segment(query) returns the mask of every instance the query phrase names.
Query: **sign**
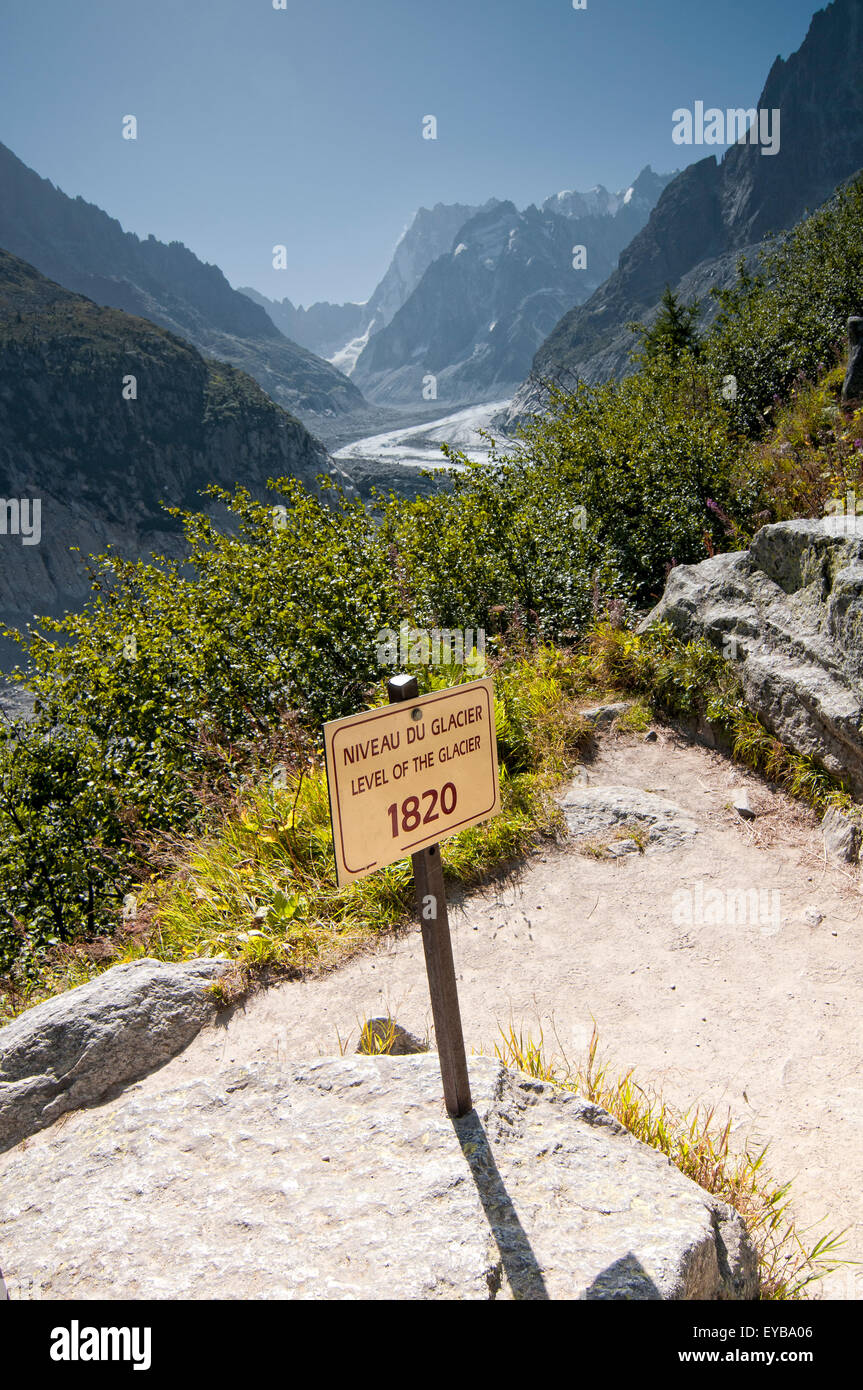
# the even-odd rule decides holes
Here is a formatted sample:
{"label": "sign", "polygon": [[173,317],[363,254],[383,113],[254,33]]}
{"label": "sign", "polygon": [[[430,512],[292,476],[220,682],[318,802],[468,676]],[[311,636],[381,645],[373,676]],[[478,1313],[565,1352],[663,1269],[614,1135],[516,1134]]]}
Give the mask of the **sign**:
{"label": "sign", "polygon": [[484,821],[499,813],[500,803],[492,679],[488,678],[421,696],[328,723],[324,727],[326,764],[338,883],[342,886],[436,843],[457,831]]}

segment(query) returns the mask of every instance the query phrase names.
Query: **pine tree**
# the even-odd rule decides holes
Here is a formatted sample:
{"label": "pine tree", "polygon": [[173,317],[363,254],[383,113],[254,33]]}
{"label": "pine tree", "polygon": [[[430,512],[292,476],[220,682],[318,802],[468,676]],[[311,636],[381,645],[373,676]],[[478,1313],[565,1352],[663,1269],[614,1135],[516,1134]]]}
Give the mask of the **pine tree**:
{"label": "pine tree", "polygon": [[662,297],[659,315],[650,327],[642,323],[630,323],[630,330],[641,334],[641,342],[638,351],[639,355],[648,360],[667,354],[676,357],[685,350],[696,356],[700,354],[700,338],[696,325],[700,306],[697,300],[685,305],[679,296],[667,284]]}

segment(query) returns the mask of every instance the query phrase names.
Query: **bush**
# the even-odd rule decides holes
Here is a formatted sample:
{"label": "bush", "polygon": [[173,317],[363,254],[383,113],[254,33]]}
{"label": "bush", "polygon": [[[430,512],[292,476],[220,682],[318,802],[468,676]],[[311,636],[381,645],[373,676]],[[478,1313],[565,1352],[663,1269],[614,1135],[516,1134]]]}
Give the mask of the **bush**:
{"label": "bush", "polygon": [[844,343],[847,317],[863,310],[863,177],[857,176],[825,206],[783,238],[775,239],[756,274],[741,267],[736,284],[717,295],[721,309],[705,345],[707,360],[718,379],[733,374],[738,382],[737,398],[730,408],[737,429],[757,438],[773,423],[776,405],[788,399],[795,382],[814,380],[835,365]]}
{"label": "bush", "polygon": [[689,352],[661,353],[643,360],[640,371],[621,382],[595,387],[580,386],[572,396],[556,395],[552,414],[527,426],[524,443],[535,466],[553,483],[554,490],[585,506],[588,530],[607,592],[638,603],[659,596],[667,570],[674,563],[694,563],[726,545],[730,527],[721,513],[748,512],[756,495],[754,485],[739,477],[740,444],[710,372]]}

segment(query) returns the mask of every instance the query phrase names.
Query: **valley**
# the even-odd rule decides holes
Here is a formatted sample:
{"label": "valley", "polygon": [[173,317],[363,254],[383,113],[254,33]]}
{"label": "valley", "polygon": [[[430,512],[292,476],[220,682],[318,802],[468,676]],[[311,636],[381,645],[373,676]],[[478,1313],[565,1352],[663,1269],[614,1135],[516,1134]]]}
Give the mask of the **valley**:
{"label": "valley", "polygon": [[[408,424],[351,440],[334,451],[334,457],[339,467],[349,474],[361,495],[367,495],[371,488],[392,489],[402,495],[409,496],[434,488],[435,481],[421,477],[422,470],[439,470],[452,466],[441,452],[441,445],[446,442],[475,462],[486,462],[490,445],[480,431],[491,431],[494,419],[508,408],[509,401],[479,404],[428,419],[420,411]],[[413,412],[405,411],[404,416],[410,416]]]}

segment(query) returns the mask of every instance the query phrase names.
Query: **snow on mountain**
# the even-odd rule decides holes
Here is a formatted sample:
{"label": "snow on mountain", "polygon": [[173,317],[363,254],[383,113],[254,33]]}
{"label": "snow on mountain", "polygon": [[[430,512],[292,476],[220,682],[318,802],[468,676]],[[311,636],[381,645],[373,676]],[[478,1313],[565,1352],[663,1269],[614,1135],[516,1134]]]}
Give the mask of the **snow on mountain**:
{"label": "snow on mountain", "polygon": [[528,368],[539,345],[569,308],[584,302],[613,271],[620,253],[644,224],[658,195],[672,176],[657,175],[647,167],[630,188],[612,195],[600,185],[586,193],[565,192],[520,212],[511,201],[489,205],[457,230],[453,246],[429,266],[416,288],[385,327],[372,333],[357,360],[351,377],[368,398],[380,404],[411,404],[432,398],[454,404],[503,397]]}

